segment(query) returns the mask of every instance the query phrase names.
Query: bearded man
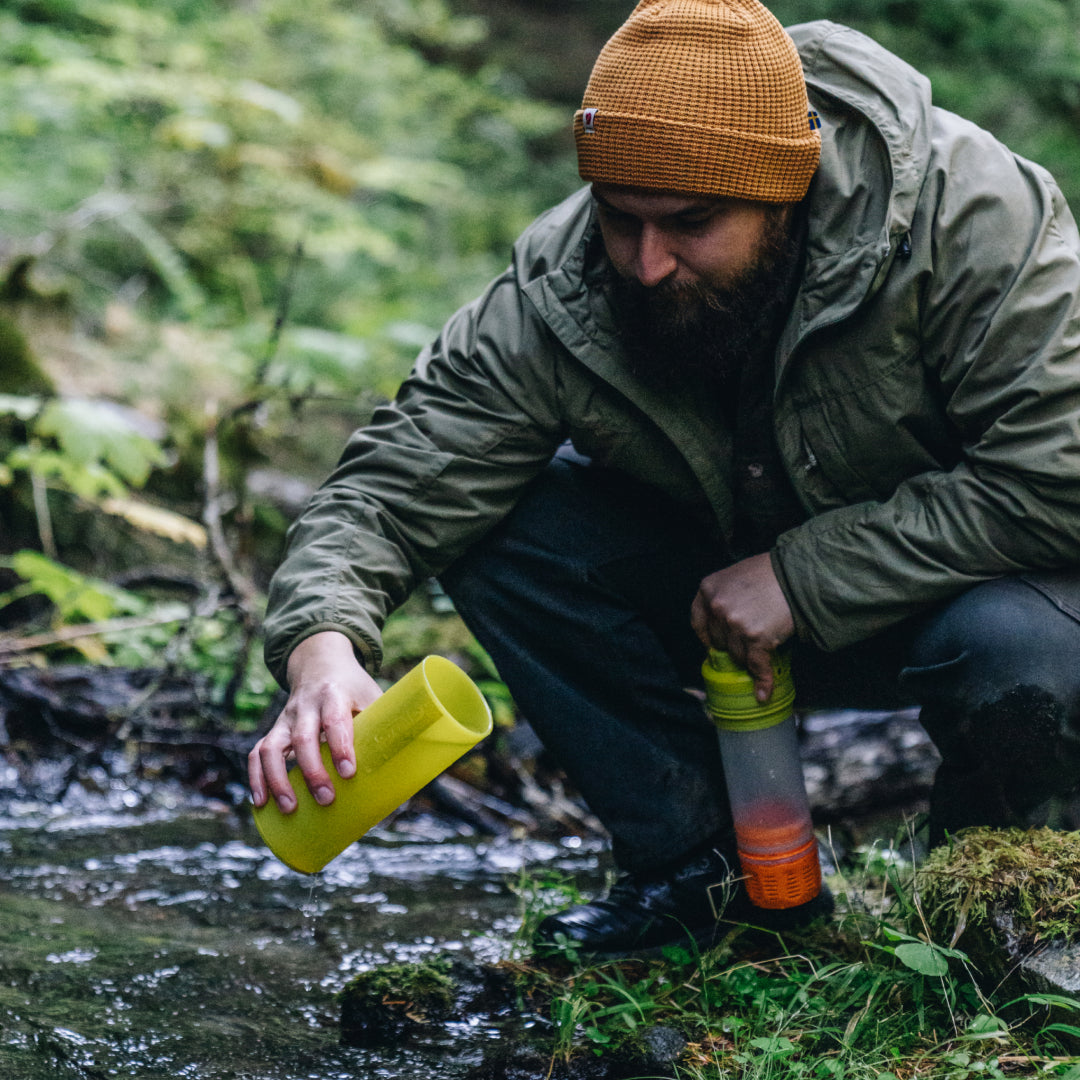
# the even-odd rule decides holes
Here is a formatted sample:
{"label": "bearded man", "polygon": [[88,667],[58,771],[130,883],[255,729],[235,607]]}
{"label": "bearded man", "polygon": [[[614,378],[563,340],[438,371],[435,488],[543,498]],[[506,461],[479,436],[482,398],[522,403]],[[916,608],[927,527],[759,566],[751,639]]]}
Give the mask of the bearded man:
{"label": "bearded man", "polygon": [[757,0],[642,0],[599,56],[574,123],[583,189],[533,223],[515,246],[510,266],[477,301],[453,316],[390,404],[352,438],[339,465],[291,532],[288,555],[273,581],[267,625],[267,664],[291,693],[283,713],[249,758],[253,801],[293,809],[285,759],[293,754],[319,803],[333,800],[333,782],[317,752],[325,738],[339,777],[355,775],[350,718],[378,696],[379,626],[419,580],[438,574],[535,729],[609,831],[620,878],[609,895],[548,918],[538,935],[600,953],[653,948],[748,910],[737,885],[723,913],[709,899],[735,865],[731,821],[715,736],[694,694],[706,645],[726,650],[753,675],[759,700],[771,694],[773,652],[788,647],[802,705],[892,708],[915,703],[943,758],[931,799],[931,840],[966,825],[1033,822],[1044,801],[1080,780],[1080,340],[1078,231],[1052,178],[961,118],[933,107],[926,78],[857,32],[823,21],[784,30]]}

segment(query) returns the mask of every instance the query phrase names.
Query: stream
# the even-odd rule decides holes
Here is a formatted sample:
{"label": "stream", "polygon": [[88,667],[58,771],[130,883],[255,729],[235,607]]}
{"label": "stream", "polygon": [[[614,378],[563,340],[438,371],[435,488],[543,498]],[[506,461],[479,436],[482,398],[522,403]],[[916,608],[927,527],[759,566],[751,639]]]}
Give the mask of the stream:
{"label": "stream", "polygon": [[313,878],[286,869],[263,846],[244,806],[207,798],[165,781],[133,781],[107,760],[72,784],[65,778],[63,763],[39,763],[33,785],[0,761],[0,1011],[0,1076],[7,1080],[79,1080],[105,1077],[218,1080],[330,1080],[338,1078],[458,1078],[477,1065],[499,1029],[483,1015],[445,1026],[432,1036],[377,1050],[344,1046],[339,1042],[337,992],[356,973],[390,961],[415,960],[434,952],[491,962],[508,953],[518,924],[519,901],[509,887],[523,871],[565,870],[581,875],[587,888],[599,881],[600,845],[570,836],[559,842],[479,838],[460,823],[424,813],[379,827]]}

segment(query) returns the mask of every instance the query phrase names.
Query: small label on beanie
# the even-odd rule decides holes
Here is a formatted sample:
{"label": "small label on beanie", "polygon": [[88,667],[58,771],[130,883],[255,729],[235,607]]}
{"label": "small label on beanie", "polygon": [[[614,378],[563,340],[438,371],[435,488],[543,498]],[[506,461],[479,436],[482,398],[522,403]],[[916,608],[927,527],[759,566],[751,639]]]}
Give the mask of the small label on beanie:
{"label": "small label on beanie", "polygon": [[822,124],[821,118],[815,110],[812,109],[808,111],[809,126],[811,130],[817,130],[821,128]]}
{"label": "small label on beanie", "polygon": [[594,107],[582,109],[582,119],[584,132],[589,133],[595,132],[595,125],[598,109]]}

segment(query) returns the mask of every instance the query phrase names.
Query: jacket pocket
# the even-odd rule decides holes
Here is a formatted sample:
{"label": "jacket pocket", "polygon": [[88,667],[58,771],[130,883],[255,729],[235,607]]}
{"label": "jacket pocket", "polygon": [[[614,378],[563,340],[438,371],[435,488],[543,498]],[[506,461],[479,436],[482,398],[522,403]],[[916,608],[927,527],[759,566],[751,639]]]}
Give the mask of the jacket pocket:
{"label": "jacket pocket", "polygon": [[827,392],[803,395],[797,406],[808,459],[848,502],[888,499],[903,480],[931,471],[951,469],[960,459],[959,447],[945,413],[944,402],[916,351],[891,360],[886,367],[874,373],[863,363],[841,380],[830,378]]}

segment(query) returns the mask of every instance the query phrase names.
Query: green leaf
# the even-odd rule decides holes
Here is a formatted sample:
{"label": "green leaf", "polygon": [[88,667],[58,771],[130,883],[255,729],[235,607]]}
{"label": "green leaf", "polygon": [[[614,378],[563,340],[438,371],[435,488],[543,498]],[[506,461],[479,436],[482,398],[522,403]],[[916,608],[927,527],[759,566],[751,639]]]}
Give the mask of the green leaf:
{"label": "green leaf", "polygon": [[1008,1035],[1008,1025],[998,1017],[984,1012],[975,1016],[967,1026],[967,1034],[973,1038],[994,1038]]}
{"label": "green leaf", "polygon": [[948,972],[948,961],[937,946],[920,942],[907,942],[896,947],[895,952],[896,958],[907,967],[925,976],[945,976]]}
{"label": "green leaf", "polygon": [[34,427],[38,435],[55,438],[63,452],[84,466],[102,463],[113,471],[127,484],[138,487],[145,483],[151,469],[164,462],[164,454],[158,444],[137,429],[132,419],[109,402],[77,399],[51,401]]}
{"label": "green leaf", "polygon": [[1041,1029],[1040,1034],[1048,1032],[1058,1032],[1069,1035],[1074,1038],[1080,1038],[1080,1027],[1074,1025],[1055,1023],[1047,1026]]}
{"label": "green leaf", "polygon": [[28,583],[29,590],[45,596],[55,605],[62,621],[86,620],[93,622],[108,619],[117,609],[117,592],[98,585],[71,569],[56,562],[37,552],[24,550],[16,553],[6,564]]}
{"label": "green leaf", "polygon": [[103,621],[118,613],[139,613],[145,610],[145,602],[135,594],[88,577],[35,551],[22,550],[0,563],[9,567],[27,583],[19,595],[29,592],[43,594],[55,605],[61,622]]}
{"label": "green leaf", "polygon": [[1030,993],[1012,1000],[1005,1007],[1022,1002],[1038,1005],[1051,1006],[1076,1010],[1080,1010],[1080,1000],[1065,996],[1047,993]]}
{"label": "green leaf", "polygon": [[770,1055],[785,1056],[794,1052],[797,1048],[795,1043],[786,1038],[778,1036],[756,1037],[749,1041],[749,1045]]}

